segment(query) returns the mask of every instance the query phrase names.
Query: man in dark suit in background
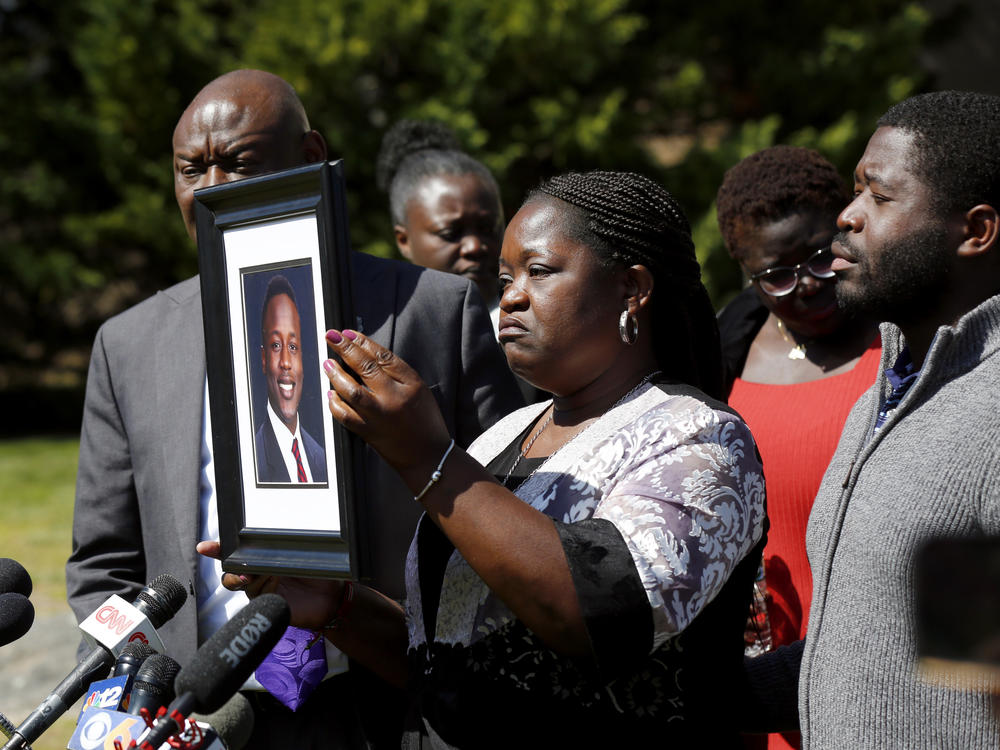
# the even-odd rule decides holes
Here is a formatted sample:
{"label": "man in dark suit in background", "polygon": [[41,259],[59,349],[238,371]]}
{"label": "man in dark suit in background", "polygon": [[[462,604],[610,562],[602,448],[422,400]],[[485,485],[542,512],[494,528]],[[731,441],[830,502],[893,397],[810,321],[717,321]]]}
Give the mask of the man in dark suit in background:
{"label": "man in dark suit in background", "polygon": [[[200,286],[196,277],[164,291],[105,323],[97,335],[91,359],[83,419],[73,530],[73,550],[67,565],[67,598],[81,620],[113,593],[130,600],[147,580],[166,571],[181,580],[197,598],[197,606],[185,605],[159,632],[170,654],[184,665],[198,646],[246,602],[245,596],[221,588],[218,562],[197,556],[195,542],[218,537]],[[452,434],[463,446],[522,401],[494,337],[478,291],[466,279],[353,252],[350,261],[357,329],[410,362],[435,394]],[[267,72],[243,70],[224,75],[203,88],[181,116],[173,138],[175,194],[191,239],[195,241],[194,190],[327,159],[326,143],[310,126],[300,101],[289,83]],[[253,747],[338,748],[365,745],[357,713],[372,703],[359,701],[344,654],[327,648],[328,678],[295,714],[258,694]],[[420,509],[399,477],[369,448],[365,455],[366,510],[380,522],[368,542],[373,585],[390,596],[402,597],[404,558]],[[386,709],[381,724],[391,726],[395,717]]]}
{"label": "man in dark suit in background", "polygon": [[255,456],[258,482],[326,482],[327,474],[324,448],[303,427],[298,413],[304,387],[301,324],[294,290],[287,278],[280,274],[271,278],[266,289],[261,312],[261,363],[267,391],[267,404],[255,434]]}

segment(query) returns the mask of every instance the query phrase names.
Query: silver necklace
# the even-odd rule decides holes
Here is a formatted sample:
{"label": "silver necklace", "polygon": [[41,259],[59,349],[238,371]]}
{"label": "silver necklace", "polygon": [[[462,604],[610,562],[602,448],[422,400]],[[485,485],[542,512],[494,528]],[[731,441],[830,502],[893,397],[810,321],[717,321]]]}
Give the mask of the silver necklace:
{"label": "silver necklace", "polygon": [[[554,416],[554,404],[549,416],[528,441],[519,453],[505,476],[502,484],[507,488],[507,483],[516,468],[537,439],[552,421]],[[661,370],[655,370],[645,376],[631,389],[606,410],[605,414],[620,405],[627,400],[649,381],[660,374]],[[557,449],[550,457],[588,430],[598,420],[594,422]],[[534,475],[537,468],[520,483],[522,484]]]}

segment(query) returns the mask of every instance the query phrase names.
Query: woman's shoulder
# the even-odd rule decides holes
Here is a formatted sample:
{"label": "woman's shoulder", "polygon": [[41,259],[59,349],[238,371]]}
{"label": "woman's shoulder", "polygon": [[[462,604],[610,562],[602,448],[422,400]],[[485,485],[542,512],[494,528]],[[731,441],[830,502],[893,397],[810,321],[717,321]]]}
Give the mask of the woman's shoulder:
{"label": "woman's shoulder", "polygon": [[743,420],[739,413],[726,403],[710,396],[693,386],[684,383],[662,382],[655,384],[655,390],[658,391],[656,403],[650,408],[649,413],[672,415],[694,415],[698,417],[697,423],[721,423],[734,422],[742,424]]}
{"label": "woman's shoulder", "polygon": [[739,414],[728,405],[707,395],[693,386],[677,383],[657,383],[647,394],[647,407],[626,426],[627,431],[638,437],[640,442],[651,446],[655,453],[667,453],[684,444],[701,443],[716,443],[730,445],[755,445],[749,428]]}

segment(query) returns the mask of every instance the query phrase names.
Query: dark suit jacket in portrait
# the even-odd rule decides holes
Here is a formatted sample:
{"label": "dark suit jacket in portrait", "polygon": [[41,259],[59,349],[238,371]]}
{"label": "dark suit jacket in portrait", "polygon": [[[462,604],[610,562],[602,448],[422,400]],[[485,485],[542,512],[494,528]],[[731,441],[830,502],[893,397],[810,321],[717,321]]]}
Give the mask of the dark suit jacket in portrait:
{"label": "dark suit jacket in portrait", "polygon": [[[194,277],[160,293],[105,323],[97,334],[91,358],[83,417],[73,528],[73,550],[67,565],[67,597],[80,621],[114,593],[130,601],[147,581],[164,572],[178,577],[192,595],[181,611],[158,631],[172,657],[185,665],[198,647],[195,593],[199,523],[199,479],[205,369],[205,352],[199,279]],[[490,327],[486,310],[475,287],[463,278],[353,252],[351,262],[357,328],[410,363],[432,389],[455,441],[465,446],[490,425],[520,404],[522,400]],[[365,455],[366,508],[380,521],[379,532],[370,541],[374,585],[390,596],[402,599],[404,557],[421,509],[397,474],[369,447]]]}
{"label": "dark suit jacket in portrait", "polygon": [[[270,420],[265,416],[265,421],[261,423],[255,433],[255,453],[258,482],[290,482],[288,471]],[[313,481],[319,483],[326,483],[327,476],[325,452],[318,442],[299,424],[299,432],[302,438],[303,450]]]}

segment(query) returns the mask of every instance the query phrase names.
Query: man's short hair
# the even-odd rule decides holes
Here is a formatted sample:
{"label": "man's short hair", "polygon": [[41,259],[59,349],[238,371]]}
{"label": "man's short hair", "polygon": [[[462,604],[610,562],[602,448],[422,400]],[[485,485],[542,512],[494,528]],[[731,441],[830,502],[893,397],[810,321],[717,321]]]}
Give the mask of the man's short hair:
{"label": "man's short hair", "polygon": [[849,192],[845,182],[831,163],[819,153],[811,149],[786,145],[777,145],[752,154],[727,170],[717,194],[717,219],[724,243],[732,256],[739,257],[743,254],[734,241],[740,227],[763,225],[804,211],[827,210],[833,215],[838,214],[849,201]]}
{"label": "man's short hair", "polygon": [[943,91],[913,96],[890,108],[878,121],[877,125],[897,128],[912,134],[915,153],[910,169],[932,190],[934,206],[948,211],[967,210],[978,204],[988,204],[1000,210],[1000,97],[973,92]]}
{"label": "man's short hair", "polygon": [[267,286],[261,310],[261,322],[262,346],[265,338],[264,323],[269,303],[275,297],[281,295],[287,295],[291,300],[296,309],[298,308],[294,290],[291,284],[285,276],[278,274],[271,278]]}

